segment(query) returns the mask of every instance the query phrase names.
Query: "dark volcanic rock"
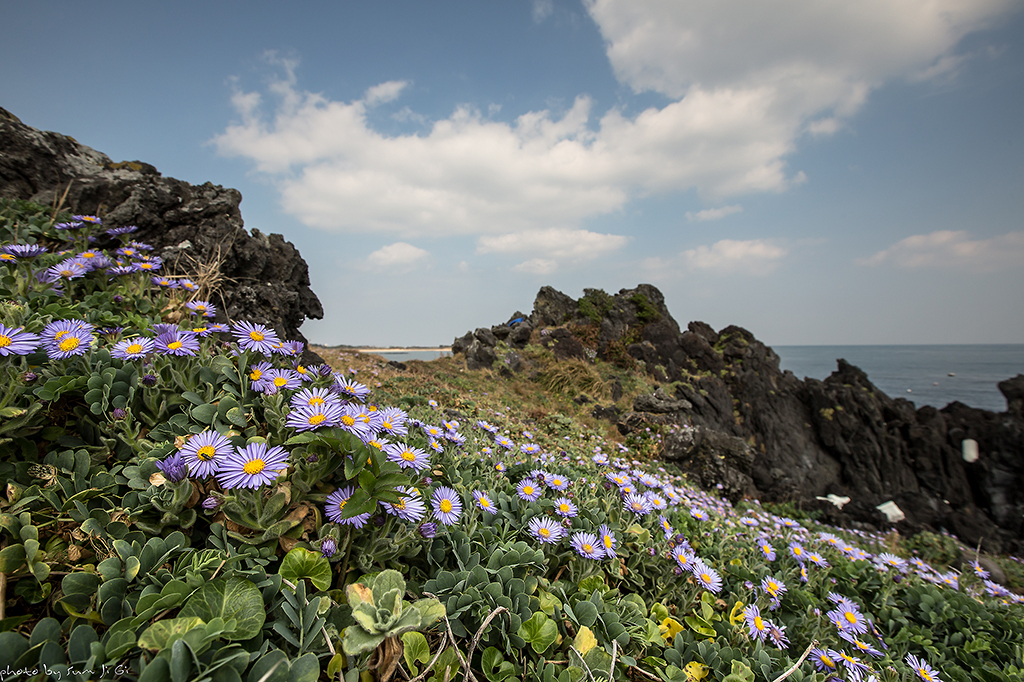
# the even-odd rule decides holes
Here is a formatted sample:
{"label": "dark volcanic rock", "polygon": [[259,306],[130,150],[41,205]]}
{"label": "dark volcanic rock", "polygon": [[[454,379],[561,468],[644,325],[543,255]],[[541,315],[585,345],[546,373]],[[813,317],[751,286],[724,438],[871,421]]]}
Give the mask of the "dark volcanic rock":
{"label": "dark volcanic rock", "polygon": [[[100,215],[108,226],[137,225],[136,239],[154,245],[156,254],[164,258],[166,272],[173,276],[195,276],[198,264],[220,263],[220,273],[225,279],[213,301],[218,307],[218,321],[248,320],[274,327],[284,338],[306,341],[298,329],[306,318],[322,319],[323,307],[309,287],[308,267],[297,250],[280,235],[245,230],[239,208],[241,193],[209,183],[198,186],[163,176],[151,165],[135,161],[114,163],[109,157],[59,133],[39,131],[20,122],[17,118],[0,108],[0,196],[51,205],[67,191],[64,206],[75,213]],[[319,359],[309,354],[307,361]]]}
{"label": "dark volcanic rock", "polygon": [[[629,413],[616,413],[610,408],[595,408],[594,416],[612,420],[623,435],[658,426],[668,428],[663,454],[705,487],[721,484],[729,498],[747,495],[770,501],[793,501],[806,509],[818,509],[830,523],[877,529],[894,526],[877,507],[891,501],[906,515],[894,525],[902,532],[947,529],[974,547],[979,541],[988,552],[1024,550],[1024,374],[999,384],[1009,411],[997,414],[954,403],[940,410],[887,396],[871,383],[864,372],[839,358],[836,371],[823,381],[798,378],[779,369],[779,357],[744,328],[731,326],[717,332],[704,322],[694,321],[682,333],[656,288],[643,284],[611,295],[590,289],[579,302],[547,286],[540,290],[530,320],[530,333],[539,328],[541,341],[559,360],[587,358],[589,353],[631,372],[639,367],[664,385],[653,394],[637,396]],[[962,455],[966,439],[976,441],[979,460],[967,463]],[[852,499],[841,509],[820,500],[831,494]],[[452,347],[456,353],[471,345],[469,335]],[[517,327],[505,340],[517,337]]]}

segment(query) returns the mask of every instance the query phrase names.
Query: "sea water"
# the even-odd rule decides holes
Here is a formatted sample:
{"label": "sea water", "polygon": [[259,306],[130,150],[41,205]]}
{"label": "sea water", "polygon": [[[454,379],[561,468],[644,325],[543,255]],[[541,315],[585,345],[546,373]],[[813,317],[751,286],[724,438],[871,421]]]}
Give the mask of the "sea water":
{"label": "sea water", "polygon": [[874,385],[891,397],[912,400],[918,407],[929,405],[940,408],[955,400],[972,407],[998,412],[1006,411],[1006,401],[997,388],[998,382],[1024,373],[1024,344],[987,345],[864,345],[842,346],[771,346],[780,358],[780,369],[791,371],[799,378],[823,379],[837,369],[837,359],[841,358],[863,370]]}

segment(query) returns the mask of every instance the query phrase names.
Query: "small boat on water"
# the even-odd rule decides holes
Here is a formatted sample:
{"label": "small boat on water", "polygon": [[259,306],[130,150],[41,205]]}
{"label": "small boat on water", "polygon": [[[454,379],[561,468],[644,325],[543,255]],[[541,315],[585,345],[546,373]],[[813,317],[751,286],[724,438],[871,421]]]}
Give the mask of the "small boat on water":
{"label": "small boat on water", "polygon": [[950,377],[954,377],[956,376],[955,372],[950,372],[946,375]]}

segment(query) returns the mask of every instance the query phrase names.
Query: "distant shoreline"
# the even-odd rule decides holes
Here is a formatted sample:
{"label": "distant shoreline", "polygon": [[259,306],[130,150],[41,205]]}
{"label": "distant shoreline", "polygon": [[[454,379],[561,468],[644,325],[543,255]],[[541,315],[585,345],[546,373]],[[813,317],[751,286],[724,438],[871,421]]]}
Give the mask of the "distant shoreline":
{"label": "distant shoreline", "polygon": [[442,346],[436,347],[390,347],[386,348],[376,347],[363,347],[342,345],[340,346],[322,346],[318,344],[311,345],[331,349],[342,349],[348,351],[377,354],[382,353],[430,352],[451,352],[451,346],[446,347]]}

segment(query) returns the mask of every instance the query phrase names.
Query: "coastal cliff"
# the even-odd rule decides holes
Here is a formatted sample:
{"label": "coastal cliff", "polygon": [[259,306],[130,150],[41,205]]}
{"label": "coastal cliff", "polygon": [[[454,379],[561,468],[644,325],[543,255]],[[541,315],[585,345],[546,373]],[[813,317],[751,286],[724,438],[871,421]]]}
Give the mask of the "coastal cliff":
{"label": "coastal cliff", "polygon": [[1021,551],[1024,536],[1024,374],[998,384],[1008,408],[999,414],[953,402],[941,410],[886,395],[858,368],[838,358],[836,371],[822,381],[798,377],[779,368],[779,357],[744,328],[732,326],[716,331],[703,322],[691,322],[683,330],[668,311],[659,289],[643,283],[614,295],[590,289],[578,301],[549,287],[540,289],[530,315],[517,311],[505,323],[467,333],[453,342],[453,352],[465,358],[469,370],[497,366],[504,371],[531,371],[517,351],[530,343],[543,345],[564,362],[605,361],[627,371],[645,372],[660,385],[653,393],[636,396],[630,405],[616,404],[595,406],[593,415],[613,420],[623,435],[654,426],[665,434],[660,455],[706,489],[718,487],[733,500],[746,497],[776,502],[793,502],[835,524],[875,528],[894,527],[904,533],[946,530],[974,547],[979,543],[989,552]]}
{"label": "coastal cliff", "polygon": [[308,266],[295,247],[280,235],[245,229],[240,210],[241,192],[207,182],[198,186],[163,176],[152,165],[137,161],[113,162],[108,156],[59,133],[40,131],[21,122],[13,115],[0,107],[0,198],[29,200],[44,205],[59,205],[74,213],[96,215],[112,226],[137,225],[136,239],[152,245],[172,275],[197,277],[199,269],[213,267],[219,272],[221,283],[212,303],[219,307],[218,321],[242,319],[274,327],[283,338],[306,341],[298,329],[305,319],[322,319],[323,306],[310,287]]}

